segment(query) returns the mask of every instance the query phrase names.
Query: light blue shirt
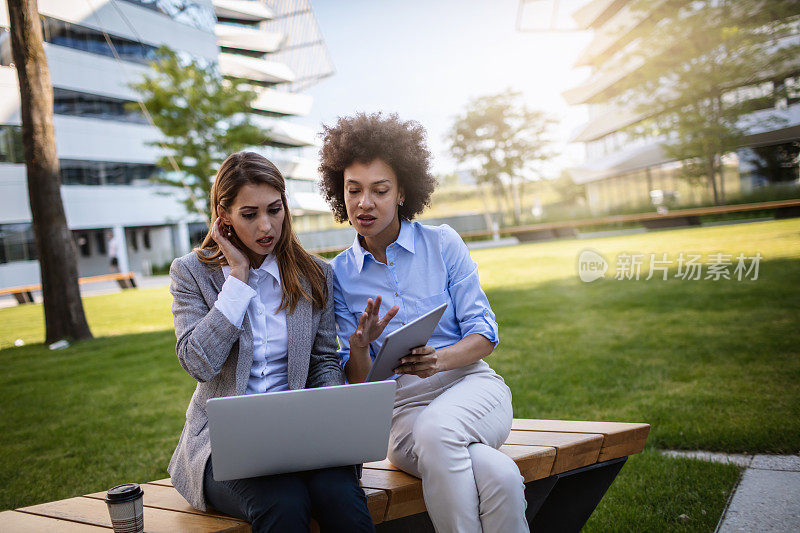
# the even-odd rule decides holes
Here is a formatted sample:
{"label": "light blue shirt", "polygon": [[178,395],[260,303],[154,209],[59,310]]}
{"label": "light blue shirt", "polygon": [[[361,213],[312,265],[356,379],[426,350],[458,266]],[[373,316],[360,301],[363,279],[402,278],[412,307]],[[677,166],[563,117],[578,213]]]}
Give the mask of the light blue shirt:
{"label": "light blue shirt", "polygon": [[279,269],[274,254],[269,254],[258,269],[250,269],[247,284],[230,275],[230,267],[223,266],[223,273],[226,278],[215,305],[233,325],[240,328],[246,313],[250,322],[253,335],[253,360],[245,394],[250,394],[289,390],[288,381],[288,338],[286,322],[286,310],[277,311],[281,301],[282,293]]}
{"label": "light blue shirt", "polygon": [[348,339],[354,332],[368,299],[381,295],[382,299],[379,314],[380,318],[394,305],[399,305],[399,312],[386,327],[380,337],[370,344],[370,353],[374,359],[386,335],[443,303],[447,303],[447,308],[428,343],[437,349],[450,346],[470,334],[481,334],[496,346],[499,341],[498,326],[488,300],[479,283],[478,269],[461,237],[449,225],[429,226],[403,220],[397,240],[388,246],[386,252],[386,264],[378,262],[371,253],[365,250],[357,236],[352,246],[335,257],[331,263],[334,274],[334,293],[337,333],[341,348],[339,352],[342,368],[349,358],[350,350]]}

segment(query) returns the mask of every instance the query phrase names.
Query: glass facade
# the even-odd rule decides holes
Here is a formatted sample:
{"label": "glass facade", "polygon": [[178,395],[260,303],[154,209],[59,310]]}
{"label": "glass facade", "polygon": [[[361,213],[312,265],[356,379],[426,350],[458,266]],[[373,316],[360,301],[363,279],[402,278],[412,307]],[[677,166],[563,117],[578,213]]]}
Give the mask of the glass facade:
{"label": "glass facade", "polygon": [[13,163],[17,164],[24,163],[24,153],[22,139],[22,130],[21,126],[5,125],[0,125],[0,163]]}
{"label": "glass facade", "polygon": [[260,21],[246,21],[230,18],[222,17],[217,18],[217,23],[225,25],[236,26],[250,28],[260,28]]}
{"label": "glass facade", "polygon": [[9,66],[13,62],[11,45],[10,32],[0,28],[0,66]]}
{"label": "glass facade", "polygon": [[134,4],[166,15],[170,17],[174,20],[211,33],[214,31],[214,26],[216,18],[210,2],[201,2],[190,0],[122,0],[128,3]]}
{"label": "glass facade", "polygon": [[318,192],[318,186],[316,181],[287,178],[286,181],[286,189],[289,194],[298,193],[314,193]]}
{"label": "glass facade", "polygon": [[[42,20],[44,41],[53,44],[100,55],[114,57],[114,53],[105,38],[104,34],[100,31],[44,16]],[[145,64],[154,59],[156,47],[126,38],[109,35],[110,40],[120,58],[128,61]]]}
{"label": "glass facade", "polygon": [[134,102],[125,100],[59,88],[54,88],[54,114],[78,116],[123,121],[143,124],[147,124],[147,120],[141,112],[135,109],[129,109],[125,106]]}
{"label": "glass facade", "polygon": [[[675,204],[667,207],[696,205],[710,202],[713,196],[710,186],[705,178],[695,181],[686,180],[681,174],[681,162],[672,162],[641,169],[634,170],[585,184],[593,211],[597,214],[622,211],[650,211],[654,209],[650,195],[650,191],[660,191]],[[738,159],[734,157],[724,157],[723,164],[724,188],[726,195],[735,195],[741,191],[741,182],[738,170]]]}
{"label": "glass facade", "polygon": [[60,162],[62,185],[131,185],[137,182],[149,182],[151,178],[160,175],[161,169],[151,164],[141,164],[114,162],[86,161],[63,159]]}
{"label": "glass facade", "polygon": [[34,260],[38,259],[32,226],[29,222],[20,224],[0,224],[0,264],[15,261]]}

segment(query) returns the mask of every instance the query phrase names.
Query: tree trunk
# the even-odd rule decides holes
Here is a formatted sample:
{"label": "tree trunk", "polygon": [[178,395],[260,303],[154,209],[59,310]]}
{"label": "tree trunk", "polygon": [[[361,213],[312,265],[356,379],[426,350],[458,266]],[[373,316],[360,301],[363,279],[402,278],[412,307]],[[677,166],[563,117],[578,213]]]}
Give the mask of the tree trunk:
{"label": "tree trunk", "polygon": [[715,205],[719,205],[719,198],[716,180],[716,173],[714,161],[714,156],[707,156],[707,169],[709,182],[711,186],[713,194],[713,200]]}
{"label": "tree trunk", "polygon": [[489,182],[494,191],[495,202],[497,207],[498,223],[504,223],[506,219],[505,216],[506,209],[505,202],[505,193],[502,186],[498,179],[493,177],[490,182]]}
{"label": "tree trunk", "polygon": [[714,158],[719,176],[719,181],[720,185],[719,189],[720,203],[725,205],[726,201],[725,180],[724,164],[720,155],[718,155]]}
{"label": "tree trunk", "polygon": [[12,51],[19,81],[24,152],[26,164],[28,193],[41,274],[46,330],[46,342],[50,343],[64,338],[83,339],[92,337],[84,313],[78,285],[76,248],[67,224],[61,196],[59,167],[55,146],[53,122],[53,98],[51,81],[42,42],[42,29],[36,0],[7,0],[10,19]]}

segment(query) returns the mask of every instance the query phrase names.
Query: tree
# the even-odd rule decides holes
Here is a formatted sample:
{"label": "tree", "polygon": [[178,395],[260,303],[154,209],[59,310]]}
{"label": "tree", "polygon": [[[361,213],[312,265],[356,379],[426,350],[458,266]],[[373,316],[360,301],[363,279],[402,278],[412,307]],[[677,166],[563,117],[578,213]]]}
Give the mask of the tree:
{"label": "tree", "polygon": [[499,211],[512,213],[515,225],[520,222],[521,208],[519,201],[525,181],[523,173],[533,168],[535,164],[554,156],[548,149],[549,141],[547,135],[554,121],[541,111],[531,110],[519,102],[520,94],[507,90],[499,94],[480,97],[470,101],[464,113],[456,117],[447,137],[452,155],[458,162],[476,165],[476,176],[480,184],[487,184],[493,188]]}
{"label": "tree", "polygon": [[156,164],[168,172],[155,178],[157,182],[180,188],[187,194],[184,203],[188,211],[202,214],[208,220],[212,207],[208,203],[213,178],[223,160],[232,153],[269,141],[268,134],[250,121],[250,104],[257,94],[240,80],[224,78],[212,63],[207,65],[196,59],[185,60],[164,46],[157,51],[156,61],[151,62],[152,72],[144,75],[142,80],[131,86],[141,94],[144,111],[163,135],[164,139],[150,144],[162,147],[165,151]]}
{"label": "tree", "polygon": [[78,284],[77,259],[76,247],[67,223],[60,190],[61,183],[53,123],[53,94],[49,71],[42,41],[42,29],[36,0],[7,0],[10,19],[12,53],[18,77],[21,101],[22,134],[27,177],[27,186],[36,245],[39,259],[45,318],[45,341],[49,343],[66,338],[79,340],[92,337],[84,312]]}
{"label": "tree", "polygon": [[[627,53],[624,48],[614,67],[641,65],[615,86],[619,102],[634,106],[636,113],[645,119],[628,130],[635,135],[664,135],[668,138],[662,147],[668,157],[685,162],[682,173],[691,180],[706,180],[717,204],[725,201],[724,182],[721,178],[722,156],[742,146],[753,122],[747,119],[750,113],[774,106],[786,89],[783,82],[786,73],[797,69],[800,49],[795,40],[784,38],[797,33],[798,1],[728,0],[666,0],[655,3],[648,0],[638,0],[633,6],[646,20],[631,33],[631,41],[638,41]],[[766,122],[780,123],[781,119],[773,115],[759,120],[762,125]]]}
{"label": "tree", "polygon": [[580,205],[586,202],[586,188],[585,184],[579,184],[575,183],[570,175],[567,171],[562,171],[559,177],[550,181],[549,184],[556,193],[560,201],[566,205]]}

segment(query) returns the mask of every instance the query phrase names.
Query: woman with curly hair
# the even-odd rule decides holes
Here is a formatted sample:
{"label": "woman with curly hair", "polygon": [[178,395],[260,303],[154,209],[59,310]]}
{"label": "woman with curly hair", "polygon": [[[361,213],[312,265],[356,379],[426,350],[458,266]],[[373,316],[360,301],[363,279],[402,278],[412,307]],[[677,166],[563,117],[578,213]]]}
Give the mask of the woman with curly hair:
{"label": "woman with curly hair", "polygon": [[506,532],[527,531],[523,478],[513,460],[498,450],[510,432],[512,418],[511,391],[484,360],[498,343],[498,326],[486,296],[479,284],[477,266],[459,235],[450,226],[427,226],[411,220],[428,206],[435,186],[423,129],[417,122],[400,120],[396,115],[358,114],[326,127],[321,156],[322,191],[339,221],[348,220],[358,232],[352,246],[333,259],[335,309],[342,364],[349,382],[363,382],[386,335],[417,317],[446,302],[447,308],[427,345],[413,349],[397,369],[397,389],[390,436],[389,460],[405,471],[422,478],[424,498],[432,522],[438,532]]}

